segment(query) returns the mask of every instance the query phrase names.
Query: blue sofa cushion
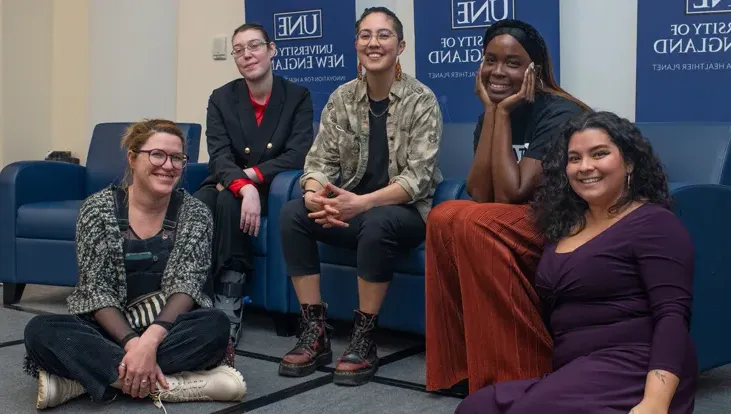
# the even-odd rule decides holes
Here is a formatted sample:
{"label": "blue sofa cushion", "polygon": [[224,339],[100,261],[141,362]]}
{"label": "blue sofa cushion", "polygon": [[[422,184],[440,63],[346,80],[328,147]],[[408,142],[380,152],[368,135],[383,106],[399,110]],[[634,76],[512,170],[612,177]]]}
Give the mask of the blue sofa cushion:
{"label": "blue sofa cushion", "polygon": [[75,228],[78,215],[83,200],[70,200],[66,201],[60,201],[32,203],[20,206],[17,213],[16,232],[17,237],[36,239],[44,239],[73,241],[75,238]]}
{"label": "blue sofa cushion", "polygon": [[267,217],[262,217],[261,220],[259,233],[257,237],[251,237],[255,255],[260,256],[267,256],[267,231],[268,233],[267,224]]}
{"label": "blue sofa cushion", "polygon": [[664,165],[669,181],[674,182],[684,182],[694,184],[731,184],[731,125],[727,123],[651,123],[637,123],[637,127],[650,142],[654,150]]}
{"label": "blue sofa cushion", "polygon": [[[409,252],[398,258],[394,268],[395,272],[418,275],[424,275],[425,271],[424,267],[425,263],[424,248],[423,242],[418,248],[409,250]],[[320,259],[321,264],[322,263],[356,267],[356,251],[344,248],[339,248],[327,245],[323,243],[318,243]]]}

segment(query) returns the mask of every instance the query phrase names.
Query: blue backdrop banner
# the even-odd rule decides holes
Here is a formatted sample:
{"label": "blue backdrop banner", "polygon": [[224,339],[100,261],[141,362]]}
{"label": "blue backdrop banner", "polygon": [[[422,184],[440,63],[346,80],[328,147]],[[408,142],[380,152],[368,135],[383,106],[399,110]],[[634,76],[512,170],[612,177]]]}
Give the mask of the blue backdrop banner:
{"label": "blue backdrop banner", "polygon": [[338,86],[356,77],[357,60],[354,44],[355,38],[355,0],[245,0],[245,22],[250,23],[258,23],[264,26],[279,50],[273,60],[274,73],[310,89],[313,100],[315,122],[319,120],[323,109],[329,96]]}
{"label": "blue backdrop banner", "polygon": [[431,88],[438,98],[445,123],[476,122],[479,114],[483,112],[482,106],[474,92],[476,72],[482,60],[482,41],[486,28],[494,22],[507,18],[516,18],[534,25],[545,39],[548,46],[554,68],[554,75],[558,82],[560,73],[559,60],[559,0],[414,0],[415,42],[415,62],[417,78]]}
{"label": "blue backdrop banner", "polygon": [[731,0],[643,0],[639,2],[638,15],[637,74],[636,99],[636,120],[643,122],[731,122],[728,98],[731,93]]}

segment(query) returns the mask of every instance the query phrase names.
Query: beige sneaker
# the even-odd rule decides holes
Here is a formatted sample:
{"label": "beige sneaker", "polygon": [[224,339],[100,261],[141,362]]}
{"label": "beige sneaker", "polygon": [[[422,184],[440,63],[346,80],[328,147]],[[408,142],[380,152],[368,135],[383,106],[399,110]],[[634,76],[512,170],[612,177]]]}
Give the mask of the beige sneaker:
{"label": "beige sneaker", "polygon": [[36,405],[38,409],[42,409],[54,407],[62,404],[72,399],[81,396],[87,392],[79,382],[50,374],[43,370],[39,370],[38,377],[38,388],[37,401]]}
{"label": "beige sneaker", "polygon": [[161,402],[217,401],[241,401],[247,393],[247,386],[241,373],[228,366],[220,366],[207,371],[183,372],[165,377],[170,387],[166,390],[159,386],[159,391],[150,395],[158,408],[163,408]]}

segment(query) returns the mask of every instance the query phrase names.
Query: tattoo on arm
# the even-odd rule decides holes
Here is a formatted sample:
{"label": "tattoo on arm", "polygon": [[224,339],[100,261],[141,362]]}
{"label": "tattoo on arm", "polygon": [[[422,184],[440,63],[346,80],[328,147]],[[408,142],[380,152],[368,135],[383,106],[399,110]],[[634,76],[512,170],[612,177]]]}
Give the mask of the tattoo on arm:
{"label": "tattoo on arm", "polygon": [[654,373],[657,378],[660,379],[663,384],[667,383],[665,381],[665,379],[666,375],[656,370],[655,369]]}

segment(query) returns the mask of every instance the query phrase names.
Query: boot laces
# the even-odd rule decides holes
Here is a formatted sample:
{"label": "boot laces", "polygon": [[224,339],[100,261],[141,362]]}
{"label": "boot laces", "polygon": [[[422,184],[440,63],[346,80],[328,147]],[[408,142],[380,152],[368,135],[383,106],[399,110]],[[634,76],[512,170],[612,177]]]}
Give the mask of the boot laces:
{"label": "boot laces", "polygon": [[159,389],[150,395],[155,406],[163,410],[165,414],[168,414],[162,402],[162,399],[166,399],[170,401],[179,402],[183,402],[200,401],[208,399],[202,391],[206,381],[201,380],[193,380],[189,381],[181,381],[177,383],[175,387],[167,390],[163,389]]}
{"label": "boot laces", "polygon": [[315,352],[314,346],[321,333],[325,333],[324,331],[328,329],[333,329],[325,321],[309,309],[301,313],[302,315],[300,322],[301,330],[301,334],[295,348],[303,348],[310,352]]}
{"label": "boot laces", "polygon": [[351,334],[349,346],[346,349],[345,354],[351,353],[355,353],[363,358],[367,356],[368,351],[371,347],[373,341],[370,335],[375,326],[375,318],[365,318],[358,320]]}

